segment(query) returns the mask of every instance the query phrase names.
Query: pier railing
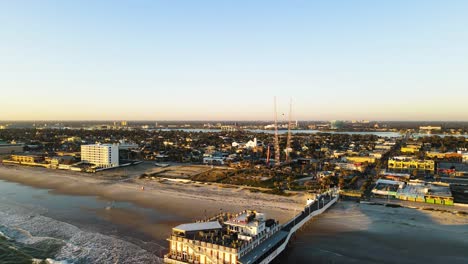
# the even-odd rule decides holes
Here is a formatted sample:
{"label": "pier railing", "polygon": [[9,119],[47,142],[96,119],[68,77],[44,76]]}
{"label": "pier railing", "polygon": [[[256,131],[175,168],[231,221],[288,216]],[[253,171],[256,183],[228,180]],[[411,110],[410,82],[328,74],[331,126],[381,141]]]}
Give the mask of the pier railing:
{"label": "pier railing", "polygon": [[259,254],[248,258],[241,261],[241,263],[254,264],[268,264],[280,254],[286,247],[290,240],[292,235],[308,221],[313,217],[322,213],[335,203],[338,199],[339,195],[339,190],[335,188],[314,197],[316,198],[309,203],[309,204],[305,206],[303,211],[296,215],[289,221],[281,227],[281,232],[285,232],[288,234],[284,238],[274,243],[268,244],[271,242],[265,241],[268,246],[263,249]]}
{"label": "pier railing", "polygon": [[[334,201],[338,194],[338,189],[330,189],[330,190],[317,196],[311,203],[304,207],[304,210],[302,211],[285,224],[283,226],[282,230],[289,232],[297,225],[302,225],[301,222],[315,212],[322,209]],[[297,227],[298,228],[301,226]]]}

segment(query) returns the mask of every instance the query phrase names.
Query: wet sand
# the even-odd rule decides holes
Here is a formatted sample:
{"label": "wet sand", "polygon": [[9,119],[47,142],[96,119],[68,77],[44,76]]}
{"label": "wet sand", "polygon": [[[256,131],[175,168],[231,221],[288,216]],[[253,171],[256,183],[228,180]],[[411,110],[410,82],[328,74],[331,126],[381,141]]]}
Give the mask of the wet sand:
{"label": "wet sand", "polygon": [[[88,253],[79,253],[66,247],[61,248],[57,258],[62,259],[81,260],[86,259],[99,260],[103,263],[112,263],[112,259],[119,259],[120,263],[134,263],[132,258],[124,261],[124,257],[137,252],[147,260],[137,263],[152,263],[161,261],[156,256],[161,257],[167,247],[167,239],[173,226],[203,218],[224,211],[234,212],[246,209],[253,209],[265,212],[268,216],[285,222],[301,209],[306,198],[302,196],[291,198],[251,192],[242,188],[224,188],[213,185],[176,183],[151,180],[140,180],[133,178],[124,179],[107,175],[86,174],[37,168],[10,166],[0,166],[0,179],[8,182],[0,182],[3,195],[0,195],[3,217],[0,221],[0,229],[16,235],[16,228],[35,234],[30,237],[14,237],[29,244],[44,236],[50,236],[55,242],[57,234],[64,244],[73,243],[77,249]],[[93,241],[92,250],[87,241],[82,239],[93,234],[100,239]],[[126,243],[130,243],[125,253],[113,254],[122,250],[117,248]],[[77,236],[69,237],[66,230],[72,227]]]}
{"label": "wet sand", "polygon": [[361,204],[350,202],[339,202],[324,214],[311,221],[298,233],[288,249],[275,263],[451,263],[468,263],[468,216],[450,213],[403,208],[391,208],[378,205]]}
{"label": "wet sand", "polygon": [[[211,185],[166,182],[162,183],[154,180],[141,180],[131,179],[123,181],[109,179],[90,174],[36,168],[13,166],[0,166],[0,179],[15,182],[34,187],[49,189],[53,192],[61,194],[93,196],[112,201],[123,201],[133,203],[143,207],[166,211],[172,214],[188,219],[196,220],[215,214],[221,211],[227,211],[234,212],[246,209],[253,209],[267,213],[268,216],[284,222],[291,218],[297,210],[302,210],[307,198],[302,195],[294,197],[285,197],[260,193],[253,193],[242,188],[224,188]],[[145,190],[140,190],[143,185]]]}

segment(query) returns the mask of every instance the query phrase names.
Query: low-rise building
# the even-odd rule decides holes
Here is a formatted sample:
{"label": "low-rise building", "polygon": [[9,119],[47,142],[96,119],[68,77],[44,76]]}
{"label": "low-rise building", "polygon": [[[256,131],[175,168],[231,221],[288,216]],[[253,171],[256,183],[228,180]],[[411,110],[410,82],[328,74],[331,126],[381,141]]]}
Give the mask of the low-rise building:
{"label": "low-rise building", "polygon": [[413,170],[415,169],[419,171],[424,171],[433,173],[435,169],[435,162],[432,160],[415,160],[410,158],[404,159],[400,159],[396,157],[395,157],[388,160],[388,169],[397,170]]}
{"label": "low-rise building", "polygon": [[462,154],[454,152],[447,152],[445,153],[441,152],[437,152],[433,151],[431,152],[426,152],[426,157],[430,158],[443,159],[451,159],[449,158],[458,159],[462,160]]}
{"label": "low-rise building", "polygon": [[379,178],[384,179],[396,181],[403,182],[407,182],[410,180],[411,176],[409,173],[400,173],[388,172],[384,171],[379,174]]}
{"label": "low-rise building", "polygon": [[50,159],[50,167],[58,169],[58,168],[63,169],[69,169],[76,161],[75,162],[75,157],[71,156],[55,156]]}
{"label": "low-rise building", "polygon": [[375,163],[376,159],[375,157],[367,156],[353,156],[349,157],[346,157],[346,159],[348,162],[357,163],[366,163],[364,162],[371,163]]}
{"label": "low-rise building", "polygon": [[377,150],[391,150],[393,148],[394,144],[394,143],[392,144],[379,144],[375,145],[374,149]]}
{"label": "low-rise building", "polygon": [[402,188],[404,188],[405,184],[406,183],[398,181],[383,179],[378,179],[375,186],[371,191],[374,195],[387,196],[391,196],[396,197],[397,195],[397,191]]}
{"label": "low-rise building", "polygon": [[204,164],[215,165],[224,165],[226,160],[226,158],[224,157],[214,156],[210,156],[212,157],[205,157],[203,158],[203,162]]}
{"label": "low-rise building", "polygon": [[139,147],[139,145],[135,143],[126,141],[127,140],[120,140],[118,144],[118,149],[121,150],[125,150],[138,149]]}
{"label": "low-rise building", "polygon": [[452,176],[459,177],[468,176],[468,164],[462,163],[443,162],[439,162],[438,164],[437,173],[444,176]]}
{"label": "low-rise building", "polygon": [[402,147],[401,146],[400,151],[405,154],[413,154],[419,152],[421,148],[421,145],[408,145],[404,147]]}
{"label": "low-rise building", "polygon": [[365,170],[365,166],[362,165],[362,163],[354,163],[336,162],[338,163],[334,163],[335,167],[335,171],[337,169],[346,170],[363,172]]}
{"label": "low-rise building", "polygon": [[224,125],[222,126],[221,127],[221,131],[224,132],[234,132],[238,131],[238,127],[237,126],[229,125]]}
{"label": "low-rise building", "polygon": [[442,127],[440,126],[421,126],[418,128],[422,131],[430,131],[434,130],[438,131],[442,129]]}
{"label": "low-rise building", "polygon": [[42,156],[34,155],[11,155],[11,156],[10,160],[15,162],[22,163],[31,163],[31,164],[40,162],[44,161],[44,158]]}
{"label": "low-rise building", "polygon": [[465,148],[461,148],[457,150],[457,153],[461,155],[462,157],[462,162],[464,163],[468,163],[468,150]]}
{"label": "low-rise building", "polygon": [[453,205],[454,201],[449,185],[440,183],[434,184],[429,183],[420,181],[411,181],[406,184],[404,188],[398,189],[396,196],[396,198],[403,200],[419,202],[423,202],[432,204]]}
{"label": "low-rise building", "polygon": [[0,144],[0,154],[7,154],[20,153],[24,151],[24,145],[22,144]]}

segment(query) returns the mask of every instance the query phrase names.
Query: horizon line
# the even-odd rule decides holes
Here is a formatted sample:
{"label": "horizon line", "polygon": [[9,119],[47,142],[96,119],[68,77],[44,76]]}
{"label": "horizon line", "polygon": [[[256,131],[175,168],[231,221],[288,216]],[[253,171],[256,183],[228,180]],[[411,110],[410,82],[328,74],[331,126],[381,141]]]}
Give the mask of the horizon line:
{"label": "horizon line", "polygon": [[[155,120],[147,119],[33,119],[19,119],[15,120],[11,119],[12,120],[0,120],[0,122],[115,122],[119,121],[134,122],[274,122],[273,119],[244,120],[240,119],[239,120],[233,119],[198,119],[194,120],[186,119],[159,119],[161,120],[153,119]],[[378,120],[356,119],[297,119],[290,122],[314,122],[347,121],[357,121],[380,122],[468,122],[468,120],[402,120]],[[282,121],[278,120],[281,123],[289,121]]]}

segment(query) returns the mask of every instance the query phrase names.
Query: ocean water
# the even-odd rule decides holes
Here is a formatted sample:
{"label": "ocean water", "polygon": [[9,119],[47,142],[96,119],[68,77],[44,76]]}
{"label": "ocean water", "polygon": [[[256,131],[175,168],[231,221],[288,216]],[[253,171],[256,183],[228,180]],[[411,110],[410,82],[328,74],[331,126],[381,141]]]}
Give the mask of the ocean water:
{"label": "ocean water", "polygon": [[106,201],[95,197],[66,195],[56,194],[48,190],[34,188],[10,182],[0,181],[0,263],[30,263],[31,259],[44,259],[49,258],[66,263],[160,263],[164,250],[167,246],[165,240],[174,224],[184,220],[165,212],[139,207],[130,203]]}
{"label": "ocean water", "polygon": [[365,263],[419,263],[464,264],[468,263],[468,217],[448,213],[428,212],[406,208],[392,208],[376,205],[367,205],[351,202],[339,202],[326,212],[306,224],[291,242],[287,250],[273,263]]}
{"label": "ocean water", "polygon": [[[128,203],[107,201],[94,197],[57,194],[49,190],[39,189],[5,181],[0,181],[0,263],[31,263],[32,259],[50,259],[50,263],[161,263],[161,257],[168,245],[165,239],[174,225],[187,220],[163,211],[144,208]],[[468,217],[403,208],[390,208],[373,205],[366,205],[350,202],[340,202],[323,214],[307,223],[293,239],[287,249],[274,263],[455,263],[468,263]]]}
{"label": "ocean water", "polygon": [[[9,264],[27,264],[32,263],[33,260],[42,260],[43,263],[61,263],[65,264],[68,261],[56,261],[48,257],[56,255],[59,251],[64,245],[61,241],[54,239],[45,239],[34,243],[28,244],[21,243],[16,241],[12,238],[7,236],[0,231],[0,263]],[[2,228],[5,232],[5,227]]]}

